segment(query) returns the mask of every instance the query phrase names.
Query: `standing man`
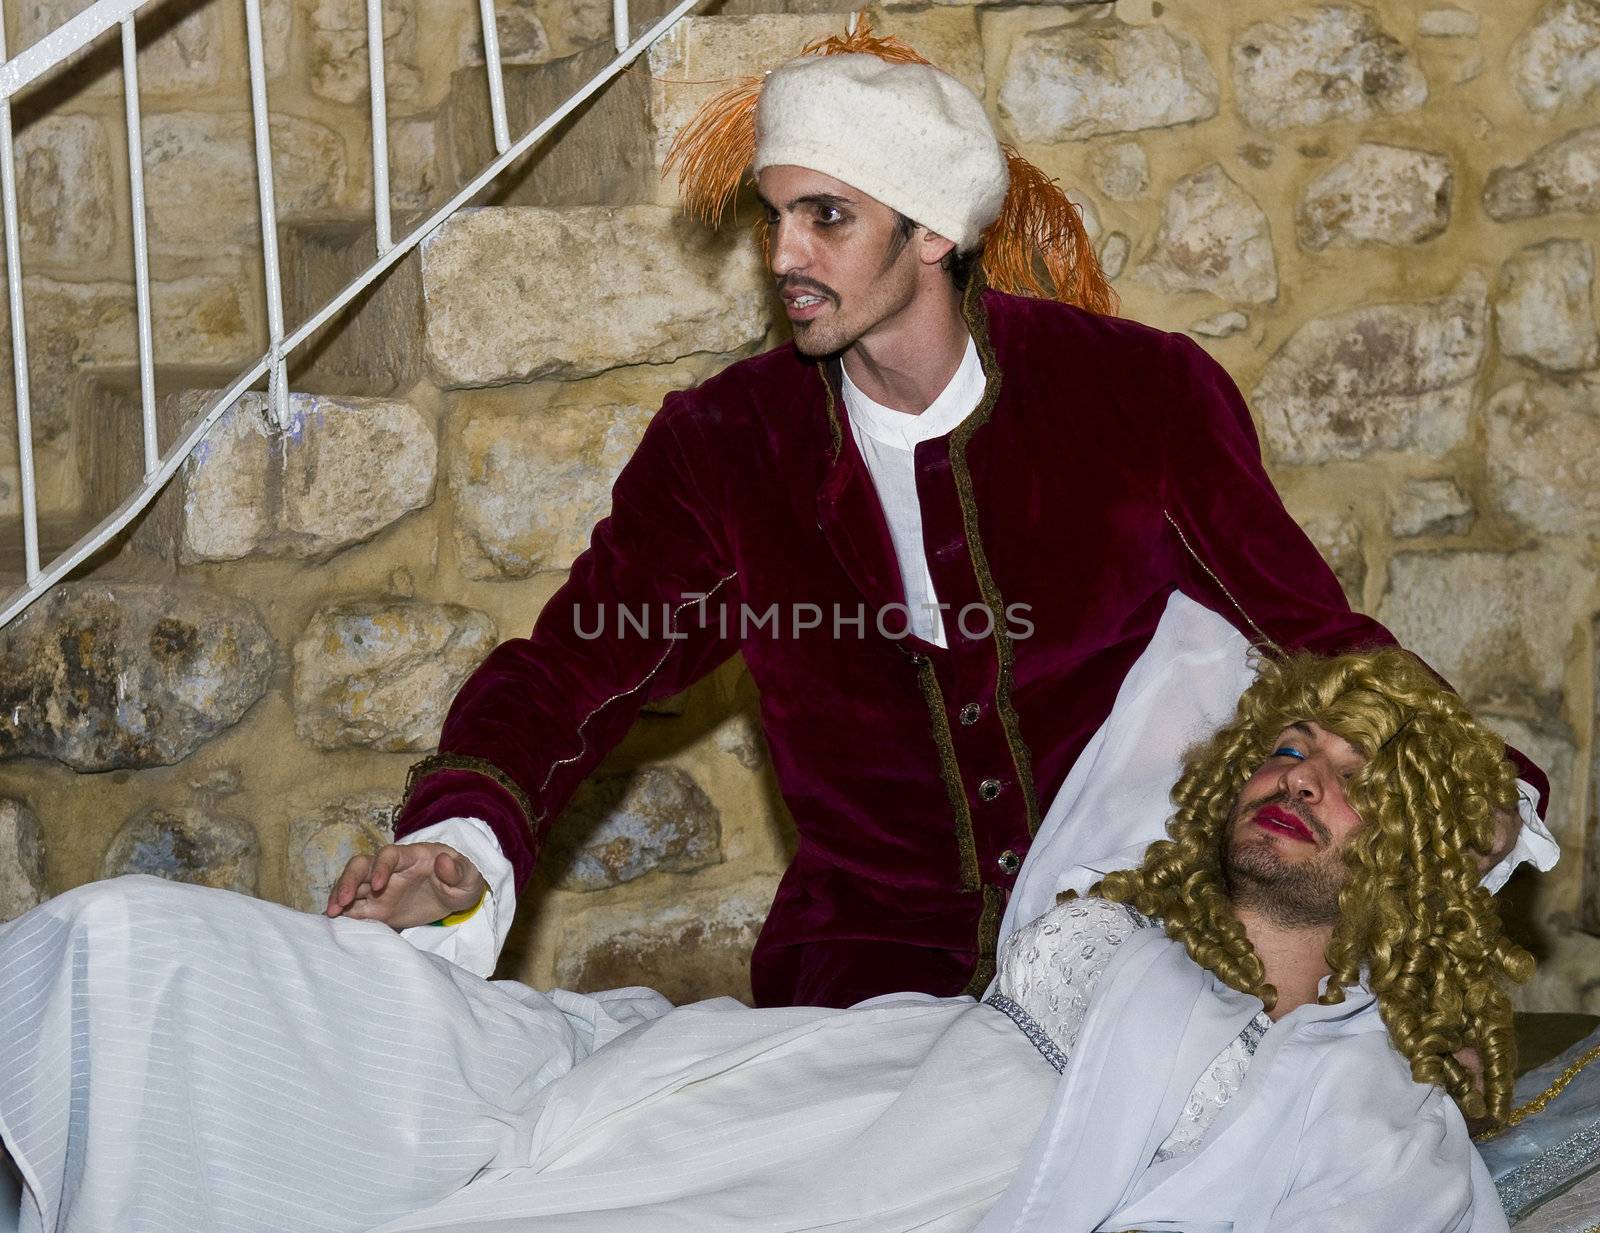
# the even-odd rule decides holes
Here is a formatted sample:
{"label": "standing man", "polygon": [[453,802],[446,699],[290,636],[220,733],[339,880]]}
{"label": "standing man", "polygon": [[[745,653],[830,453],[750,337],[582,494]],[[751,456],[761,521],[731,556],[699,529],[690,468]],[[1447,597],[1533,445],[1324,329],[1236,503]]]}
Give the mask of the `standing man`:
{"label": "standing man", "polygon": [[[1263,470],[1249,413],[1231,378],[1192,340],[1119,318],[1074,207],[1040,173],[998,142],[979,101],[959,82],[863,26],[710,101],[674,148],[687,203],[714,219],[753,170],[766,215],[766,251],[795,339],[666,399],[614,489],[612,510],[528,637],[501,644],[456,695],[436,754],[414,766],[395,825],[400,844],[352,861],[330,894],[327,913],[378,919],[487,974],[552,820],[649,699],[674,694],[739,650],[757,683],[774,769],[799,837],[751,962],[756,1002],[843,1005],[889,990],[980,993],[992,976],[1001,916],[1042,816],[1173,606],[1209,609],[1259,649],[1333,651],[1394,641],[1380,625],[1350,610],[1333,575],[1284,508]],[[1518,758],[1531,805],[1549,794],[1542,772]],[[1036,260],[1049,272],[1057,300],[1037,294]]]}

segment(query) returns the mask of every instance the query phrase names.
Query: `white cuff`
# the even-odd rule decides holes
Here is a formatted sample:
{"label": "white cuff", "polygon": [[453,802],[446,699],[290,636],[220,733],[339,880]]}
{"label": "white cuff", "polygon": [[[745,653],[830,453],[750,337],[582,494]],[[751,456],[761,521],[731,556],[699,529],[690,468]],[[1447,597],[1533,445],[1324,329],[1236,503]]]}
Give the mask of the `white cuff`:
{"label": "white cuff", "polygon": [[492,973],[514,917],[516,903],[515,880],[511,866],[488,823],[474,817],[456,817],[425,827],[395,842],[404,843],[431,842],[449,845],[473,864],[489,886],[481,908],[461,924],[450,926],[424,925],[401,930],[401,936],[418,949],[441,956],[486,979]]}
{"label": "white cuff", "polygon": [[1492,892],[1498,892],[1521,863],[1530,862],[1541,872],[1548,871],[1556,864],[1560,856],[1559,844],[1538,814],[1539,792],[1525,781],[1518,778],[1517,783],[1519,812],[1523,825],[1516,844],[1507,856],[1483,876],[1482,884]]}

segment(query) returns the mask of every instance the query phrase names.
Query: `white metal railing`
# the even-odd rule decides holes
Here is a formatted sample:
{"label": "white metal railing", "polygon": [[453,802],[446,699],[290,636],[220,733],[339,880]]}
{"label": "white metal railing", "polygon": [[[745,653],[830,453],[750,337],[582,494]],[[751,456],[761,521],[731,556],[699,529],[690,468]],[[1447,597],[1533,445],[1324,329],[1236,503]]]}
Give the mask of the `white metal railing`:
{"label": "white metal railing", "polygon": [[[0,180],[11,325],[26,582],[0,606],[2,627],[120,533],[155,497],[231,404],[265,376],[269,406],[279,429],[288,421],[287,358],[359,294],[654,43],[701,1],[682,0],[637,38],[630,38],[629,0],[612,0],[615,57],[557,108],[515,141],[509,134],[494,0],[479,0],[496,157],[442,205],[397,241],[392,238],[381,0],[366,0],[371,103],[376,257],[368,267],[292,332],[285,334],[260,0],[244,0],[269,337],[267,350],[206,405],[164,453],[158,446],[154,389],[154,364],[134,20],[138,12],[162,0],[99,0],[15,56],[7,58],[3,12],[0,16]],[[17,199],[10,105],[17,92],[115,26],[120,24],[132,210],[144,471],[141,485],[81,539],[47,565],[40,561]]]}

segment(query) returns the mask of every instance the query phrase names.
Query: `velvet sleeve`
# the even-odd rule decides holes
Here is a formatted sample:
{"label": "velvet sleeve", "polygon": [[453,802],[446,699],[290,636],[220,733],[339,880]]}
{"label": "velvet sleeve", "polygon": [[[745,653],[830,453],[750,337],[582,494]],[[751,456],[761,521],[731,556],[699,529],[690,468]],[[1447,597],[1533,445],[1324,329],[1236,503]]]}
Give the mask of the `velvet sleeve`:
{"label": "velvet sleeve", "polygon": [[611,514],[596,525],[587,550],[574,562],[567,581],[544,606],[529,637],[511,639],[496,647],[456,694],[443,726],[438,753],[413,766],[395,828],[397,838],[449,817],[480,817],[492,828],[522,887],[527,883],[549,825],[582,780],[627,731],[646,701],[677,692],[730,656],[736,648],[718,617],[719,605],[733,602],[738,582],[712,487],[704,481],[709,457],[695,442],[691,394],[670,394],[613,487]]}
{"label": "velvet sleeve", "polygon": [[[1168,334],[1164,361],[1156,366],[1165,379],[1161,396],[1168,420],[1163,439],[1162,498],[1180,590],[1228,619],[1251,643],[1327,654],[1397,643],[1391,632],[1371,617],[1352,611],[1331,569],[1283,505],[1262,464],[1258,441],[1246,403],[1231,377],[1204,349],[1182,334]],[[1509,745],[1507,751],[1521,778],[1539,792],[1541,813],[1548,809],[1549,785],[1545,772]]]}

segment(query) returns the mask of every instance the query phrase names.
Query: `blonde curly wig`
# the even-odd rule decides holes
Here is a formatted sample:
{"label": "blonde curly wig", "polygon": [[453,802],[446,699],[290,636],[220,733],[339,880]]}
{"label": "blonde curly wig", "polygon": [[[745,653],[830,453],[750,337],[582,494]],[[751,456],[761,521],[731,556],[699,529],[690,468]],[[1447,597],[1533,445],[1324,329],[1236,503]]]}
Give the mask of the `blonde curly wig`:
{"label": "blonde curly wig", "polygon": [[[1348,872],[1326,958],[1332,974],[1321,1002],[1342,1002],[1343,986],[1363,982],[1372,990],[1393,1043],[1409,1061],[1414,1079],[1443,1087],[1470,1117],[1507,1117],[1515,1068],[1512,1011],[1502,980],[1525,981],[1533,970],[1532,956],[1504,936],[1492,895],[1482,887],[1476,858],[1494,850],[1497,812],[1516,810],[1515,775],[1500,739],[1476,723],[1463,704],[1409,654],[1393,648],[1328,658],[1303,655],[1262,662],[1257,682],[1243,694],[1234,720],[1189,756],[1172,796],[1177,808],[1166,839],[1152,845],[1140,867],[1108,875],[1092,892],[1161,920],[1167,933],[1228,984],[1273,1006],[1277,995],[1229,900],[1222,870],[1222,851],[1240,789],[1271,754],[1282,731],[1295,722],[1313,722],[1346,740],[1367,759],[1346,787],[1347,799],[1362,821],[1343,849]],[[1456,1054],[1475,1049],[1483,1065],[1482,1091]]]}

